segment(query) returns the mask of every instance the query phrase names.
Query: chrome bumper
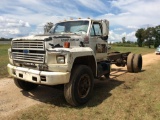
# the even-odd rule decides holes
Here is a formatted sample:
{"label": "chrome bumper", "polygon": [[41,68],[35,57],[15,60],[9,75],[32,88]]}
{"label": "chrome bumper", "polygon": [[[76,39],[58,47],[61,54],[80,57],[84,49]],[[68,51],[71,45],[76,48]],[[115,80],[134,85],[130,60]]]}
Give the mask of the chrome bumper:
{"label": "chrome bumper", "polygon": [[14,66],[10,64],[7,65],[7,66],[9,74],[15,78],[16,78],[26,81],[38,84],[51,85],[55,85],[68,83],[70,78],[70,72],[53,72],[43,71],[35,70],[27,68],[20,67]]}

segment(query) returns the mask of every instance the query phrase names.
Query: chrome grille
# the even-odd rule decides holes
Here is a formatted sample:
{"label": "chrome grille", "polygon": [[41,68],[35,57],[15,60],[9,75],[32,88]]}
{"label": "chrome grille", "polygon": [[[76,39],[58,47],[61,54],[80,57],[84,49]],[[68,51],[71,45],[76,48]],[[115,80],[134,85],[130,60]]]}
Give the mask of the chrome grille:
{"label": "chrome grille", "polygon": [[43,63],[44,61],[44,56],[46,55],[42,54],[29,54],[31,53],[26,54],[22,53],[14,53],[13,51],[13,59],[17,61],[31,62],[36,63]]}
{"label": "chrome grille", "polygon": [[13,49],[17,49],[26,48],[30,50],[44,50],[44,46],[43,41],[37,40],[32,41],[34,40],[16,40],[18,41],[13,41],[12,43],[12,47]]}
{"label": "chrome grille", "polygon": [[38,63],[44,63],[45,61],[45,52],[44,41],[40,40],[14,40],[16,41],[12,41],[12,54],[13,60],[21,62],[25,62]]}

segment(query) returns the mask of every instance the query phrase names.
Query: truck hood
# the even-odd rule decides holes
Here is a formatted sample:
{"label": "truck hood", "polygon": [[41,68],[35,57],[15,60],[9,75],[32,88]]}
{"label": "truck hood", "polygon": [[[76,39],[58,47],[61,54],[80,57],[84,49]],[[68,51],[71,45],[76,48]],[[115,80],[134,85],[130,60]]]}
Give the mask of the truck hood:
{"label": "truck hood", "polygon": [[41,34],[39,35],[33,35],[21,37],[14,38],[13,40],[23,40],[21,39],[26,40],[42,40],[54,38],[74,38],[75,36],[82,37],[85,35],[71,34],[66,34],[60,35],[62,34],[56,35],[45,34]]}
{"label": "truck hood", "polygon": [[51,36],[45,35],[46,36],[38,35],[29,35],[31,36],[20,37],[12,39],[15,40],[23,40],[21,39],[26,40],[44,40],[50,37]]}
{"label": "truck hood", "polygon": [[85,35],[71,34],[64,34],[62,35],[58,34],[56,35],[44,34],[42,35],[34,35],[23,37],[21,37],[13,39],[13,41],[24,40],[28,41],[33,40],[40,40],[44,41],[42,40],[46,41],[45,43],[47,48],[53,47],[52,48],[54,47],[52,46],[58,46],[56,45],[63,47],[65,41],[66,42],[70,42],[70,46],[72,47],[76,46],[80,46],[82,42],[84,42],[85,37],[89,38]]}

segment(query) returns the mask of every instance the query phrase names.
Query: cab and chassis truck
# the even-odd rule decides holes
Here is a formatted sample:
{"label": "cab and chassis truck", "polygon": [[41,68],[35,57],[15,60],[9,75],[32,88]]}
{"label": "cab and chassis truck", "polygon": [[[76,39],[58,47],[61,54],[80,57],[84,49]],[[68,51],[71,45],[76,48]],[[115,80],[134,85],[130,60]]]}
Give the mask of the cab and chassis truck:
{"label": "cab and chassis truck", "polygon": [[123,67],[127,66],[128,72],[137,72],[141,71],[142,67],[142,58],[141,54],[134,54],[130,52],[125,53],[115,52],[108,52],[108,44],[109,24],[109,20],[76,19],[78,20],[70,20],[56,23],[49,31],[44,34],[24,37],[16,38],[11,41],[11,47],[8,51],[9,59],[10,62],[7,66],[9,74],[14,78],[14,83],[20,88],[24,90],[29,91],[34,89],[40,85],[46,85],[50,86],[64,84],[64,95],[66,100],[69,104],[73,106],[77,106],[82,105],[89,101],[91,97],[93,90],[94,84],[94,80],[103,76],[109,79],[111,69],[111,65],[114,64],[117,66]]}

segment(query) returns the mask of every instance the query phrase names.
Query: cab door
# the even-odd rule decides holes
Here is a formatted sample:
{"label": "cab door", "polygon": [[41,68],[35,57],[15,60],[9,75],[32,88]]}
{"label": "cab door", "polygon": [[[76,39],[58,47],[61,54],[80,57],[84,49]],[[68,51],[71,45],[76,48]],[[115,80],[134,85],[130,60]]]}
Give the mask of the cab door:
{"label": "cab door", "polygon": [[106,56],[107,58],[107,41],[102,38],[102,22],[94,21],[92,24],[91,30],[90,32],[90,36],[91,46],[93,47],[92,49],[94,50],[96,57],[97,60],[100,60],[105,58]]}

